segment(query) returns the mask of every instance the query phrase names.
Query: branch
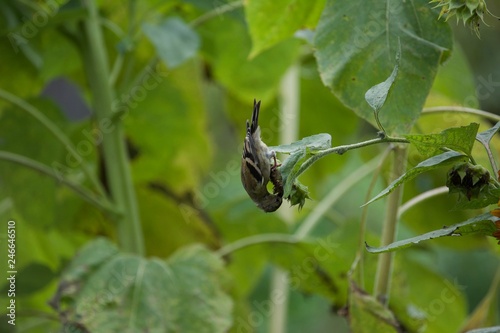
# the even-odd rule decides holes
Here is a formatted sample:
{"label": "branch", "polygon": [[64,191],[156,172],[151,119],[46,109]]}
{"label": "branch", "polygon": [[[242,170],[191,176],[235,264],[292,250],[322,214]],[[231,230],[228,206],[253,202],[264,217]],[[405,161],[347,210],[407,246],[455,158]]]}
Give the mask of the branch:
{"label": "branch", "polygon": [[[0,89],[0,97],[19,107],[24,110],[41,123],[68,151],[76,160],[80,161],[82,158],[71,141],[62,130],[57,127],[52,121],[36,108],[22,99],[4,90]],[[101,196],[108,200],[106,193],[100,182],[89,169],[85,163],[81,163],[81,169]]]}
{"label": "branch", "polygon": [[225,4],[214,9],[202,15],[190,22],[190,26],[194,28],[198,27],[199,26],[209,20],[215,17],[223,14],[230,11],[243,7],[244,3],[240,0],[239,1],[235,1]]}
{"label": "branch", "polygon": [[236,251],[247,247],[264,243],[282,243],[295,244],[300,242],[299,238],[293,235],[285,234],[258,234],[260,235],[251,236],[244,238],[240,239],[221,248],[215,252],[221,257],[226,256]]}
{"label": "branch", "polygon": [[466,113],[480,116],[497,122],[500,121],[500,116],[489,112],[477,109],[467,107],[453,106],[441,106],[439,107],[432,107],[424,108],[422,111],[423,114],[437,113],[444,112],[455,112]]}
{"label": "branch", "polygon": [[296,176],[297,178],[314,163],[318,160],[330,154],[337,154],[341,155],[350,150],[360,148],[371,145],[382,143],[410,143],[410,141],[404,138],[395,138],[387,136],[388,137],[374,139],[348,145],[344,145],[330,148],[317,152],[310,158],[306,162],[302,164]]}
{"label": "branch", "polygon": [[58,174],[46,165],[24,156],[6,151],[0,151],[0,160],[3,160],[15,163],[37,171],[50,177],[67,186],[85,200],[105,212],[110,214],[117,215],[118,213],[113,206],[109,205],[107,201],[104,201],[97,197],[87,189],[79,184],[65,178]]}

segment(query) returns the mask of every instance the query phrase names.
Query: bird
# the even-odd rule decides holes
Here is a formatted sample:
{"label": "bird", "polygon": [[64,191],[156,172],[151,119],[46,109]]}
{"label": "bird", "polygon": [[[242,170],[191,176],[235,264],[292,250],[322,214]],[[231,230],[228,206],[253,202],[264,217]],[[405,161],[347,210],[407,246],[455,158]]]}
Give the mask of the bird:
{"label": "bird", "polygon": [[[260,134],[260,129],[258,122],[261,101],[257,102],[254,98],[254,104],[251,122],[246,121],[246,133],[243,150],[241,168],[241,180],[244,188],[251,199],[256,203],[257,207],[261,209],[265,212],[274,212],[281,206],[283,195],[283,186],[282,177],[278,167],[275,151],[270,149],[262,140]],[[267,186],[270,180],[273,185],[273,193],[269,193]]]}

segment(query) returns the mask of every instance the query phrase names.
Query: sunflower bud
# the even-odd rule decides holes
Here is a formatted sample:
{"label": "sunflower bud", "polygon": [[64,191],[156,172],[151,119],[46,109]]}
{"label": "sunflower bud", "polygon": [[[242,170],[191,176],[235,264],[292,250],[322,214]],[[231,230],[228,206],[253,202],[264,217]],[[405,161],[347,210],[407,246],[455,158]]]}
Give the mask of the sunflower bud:
{"label": "sunflower bud", "polygon": [[464,25],[468,25],[476,34],[479,39],[480,35],[479,30],[481,20],[485,24],[486,24],[484,20],[484,12],[496,18],[487,8],[484,0],[431,0],[430,3],[437,3],[436,7],[441,7],[441,11],[438,18],[445,16],[447,20],[455,15],[457,22],[462,21]]}

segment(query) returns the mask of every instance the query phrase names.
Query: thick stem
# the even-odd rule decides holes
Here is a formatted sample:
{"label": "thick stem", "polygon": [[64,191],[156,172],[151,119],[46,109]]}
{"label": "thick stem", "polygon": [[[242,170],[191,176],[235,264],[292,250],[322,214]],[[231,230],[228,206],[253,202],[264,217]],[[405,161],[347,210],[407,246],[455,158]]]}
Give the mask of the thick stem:
{"label": "thick stem", "polygon": [[[398,216],[398,210],[401,202],[403,191],[403,186],[399,186],[388,197],[386,208],[386,218],[384,222],[381,239],[381,245],[384,246],[389,244],[395,241],[397,228]],[[393,253],[384,253],[379,256],[379,259],[376,273],[374,293],[378,300],[386,305],[388,304],[393,262]],[[406,169],[407,147],[395,146],[393,152],[394,158],[389,182],[391,182],[403,175]]]}
{"label": "thick stem", "polygon": [[102,134],[103,140],[103,149],[106,173],[112,198],[122,215],[117,221],[118,237],[121,246],[124,251],[135,253],[140,255],[144,254],[144,247],[143,238],[137,203],[129,166],[126,150],[123,127],[121,122],[111,123],[113,94],[109,80],[110,75],[107,60],[106,47],[103,38],[96,6],[94,0],[81,0],[88,11],[88,17],[84,24],[86,39],[84,58],[89,83],[92,93],[97,123]]}

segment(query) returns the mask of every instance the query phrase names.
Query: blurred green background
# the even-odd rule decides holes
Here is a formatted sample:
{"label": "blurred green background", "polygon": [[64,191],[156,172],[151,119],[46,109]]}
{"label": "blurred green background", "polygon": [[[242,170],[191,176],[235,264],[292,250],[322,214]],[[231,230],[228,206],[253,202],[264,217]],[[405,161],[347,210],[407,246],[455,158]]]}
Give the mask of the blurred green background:
{"label": "blurred green background", "polygon": [[[268,145],[279,145],[284,120],[280,109],[286,101],[284,75],[291,75],[298,85],[299,119],[291,119],[298,127],[297,139],[322,132],[332,134],[332,147],[374,138],[377,130],[344,106],[320,80],[312,46],[300,38],[289,38],[250,59],[252,44],[242,7],[228,8],[225,1],[191,1],[99,2],[99,6],[115,95],[112,106],[122,111],[131,171],[141,218],[147,257],[166,258],[185,245],[201,242],[213,251],[242,238],[265,233],[294,233],[336,187],[386,149],[378,145],[322,159],[299,178],[309,188],[311,198],[300,212],[284,203],[279,214],[265,214],[257,209],[241,186],[239,170],[246,121],[251,115],[253,98],[262,99],[261,124],[263,137]],[[79,21],[86,15],[76,1],[63,2],[57,10],[38,2],[4,1],[1,6],[0,87],[38,109],[69,137],[83,159],[77,162],[59,141],[31,115],[4,98],[0,98],[0,149],[28,157],[45,164],[83,186],[92,187],[81,167],[84,163],[108,190],[103,167],[102,148],[95,144],[100,138],[92,108],[92,98],[82,53]],[[2,160],[0,164],[0,272],[6,272],[6,221],[16,220],[18,332],[56,332],[60,318],[47,302],[56,292],[60,275],[80,247],[101,235],[117,241],[117,229],[113,219],[60,183],[23,166]],[[500,300],[492,285],[499,262],[500,249],[492,237],[459,237],[429,242],[397,253],[391,307],[429,317],[425,332],[456,332],[489,292],[493,290],[490,325],[499,324]],[[347,274],[358,246],[359,223],[372,176],[362,177],[329,208],[309,235],[312,250],[316,240],[331,237],[336,252],[320,267],[327,272],[310,272],[290,289],[287,332],[348,332],[347,320],[337,314],[347,302]],[[441,67],[425,106],[462,105],[500,114],[500,22],[487,16],[488,26],[482,26],[480,40],[469,28],[450,22],[456,42],[451,59]],[[267,244],[244,248],[225,259],[231,282],[226,284],[234,303],[232,332],[269,332],[270,315],[267,311],[275,266],[292,270],[292,278],[299,276],[306,255],[291,245]],[[456,196],[440,196],[418,205],[402,216],[398,238],[406,238],[465,220],[479,212],[452,211]],[[197,38],[186,32],[184,42],[199,45],[194,54],[188,57],[163,50],[174,63],[166,64],[155,56],[163,51],[155,43],[154,24],[174,15],[189,23]],[[441,114],[421,116],[414,132],[429,133],[477,121],[483,131],[493,125],[472,115]],[[422,192],[445,184],[446,169],[419,176],[405,187],[404,202]],[[385,204],[380,200],[369,207],[367,243],[378,245]],[[371,292],[377,256],[366,255],[364,288]],[[26,18],[46,7],[45,21],[30,27]],[[388,170],[385,166],[371,196],[386,187]],[[408,166],[414,166],[423,159],[414,151],[410,151]],[[438,303],[444,291],[450,290],[455,297],[452,302]],[[489,11],[500,15],[500,4],[490,0]],[[9,32],[26,30],[22,41],[13,39]],[[320,276],[325,273],[338,288],[335,292]],[[478,148],[476,160],[487,165],[486,155]],[[1,332],[15,332],[2,319]],[[0,284],[3,307],[7,285]],[[500,143],[497,138],[493,143],[496,153]]]}

